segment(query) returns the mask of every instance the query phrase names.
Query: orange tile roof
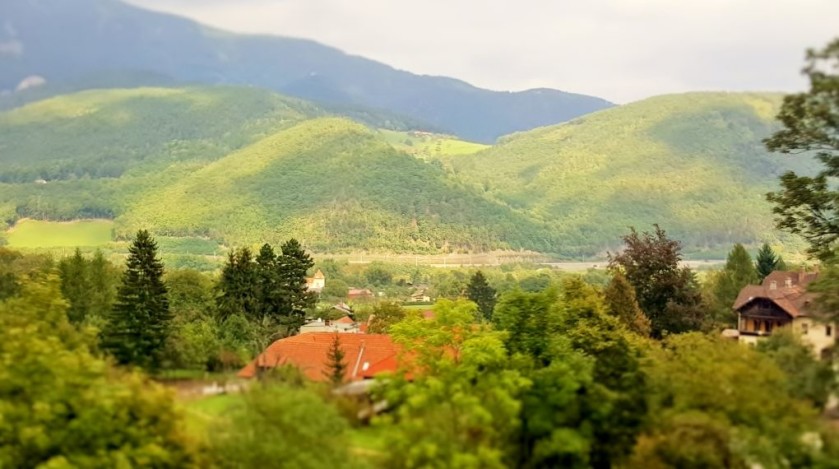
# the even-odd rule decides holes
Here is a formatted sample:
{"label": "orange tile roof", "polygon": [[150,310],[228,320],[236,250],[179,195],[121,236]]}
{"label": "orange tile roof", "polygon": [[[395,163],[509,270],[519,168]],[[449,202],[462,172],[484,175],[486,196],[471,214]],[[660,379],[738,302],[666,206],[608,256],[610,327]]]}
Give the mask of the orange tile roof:
{"label": "orange tile roof", "polygon": [[[336,333],[328,332],[315,332],[290,337],[275,341],[261,354],[238,373],[239,377],[252,378],[257,375],[258,368],[271,368],[287,364],[297,367],[312,381],[325,381],[328,368],[328,354]],[[388,360],[397,355],[399,349],[391,340],[389,336],[380,334],[338,334],[340,347],[345,355],[346,372],[345,380],[349,381],[372,377],[378,373],[386,371],[396,371],[396,360]],[[387,360],[384,364],[379,363]]]}
{"label": "orange tile roof", "polygon": [[766,277],[761,285],[748,285],[741,290],[733,306],[734,310],[740,310],[755,299],[767,299],[773,302],[780,308],[792,317],[808,316],[810,303],[815,296],[807,291],[807,286],[818,278],[818,272],[812,273],[780,271],[774,271]]}
{"label": "orange tile roof", "polygon": [[334,322],[340,324],[353,324],[356,322],[348,316],[344,316],[332,322]]}

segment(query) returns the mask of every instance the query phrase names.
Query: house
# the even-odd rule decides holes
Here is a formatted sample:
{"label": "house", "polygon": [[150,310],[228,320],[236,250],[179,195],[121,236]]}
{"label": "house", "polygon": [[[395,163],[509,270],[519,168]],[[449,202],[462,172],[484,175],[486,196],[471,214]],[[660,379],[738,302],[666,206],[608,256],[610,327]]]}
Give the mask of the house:
{"label": "house", "polygon": [[835,324],[816,321],[813,314],[813,301],[815,294],[807,291],[807,286],[818,278],[818,273],[775,271],[766,277],[761,285],[748,285],[741,290],[733,306],[738,315],[738,324],[737,337],[741,343],[756,344],[761,338],[769,336],[775,330],[781,327],[791,327],[793,331],[801,336],[802,340],[810,345],[817,356],[822,356],[835,345]]}
{"label": "house", "polygon": [[357,333],[361,332],[359,325],[353,319],[348,316],[344,316],[336,320],[325,320],[319,318],[305,323],[300,329],[300,334],[320,332],[345,333]]}
{"label": "house", "polygon": [[348,300],[368,299],[372,299],[374,295],[372,291],[368,289],[350,288],[347,295]]}
{"label": "house", "polygon": [[[275,341],[261,354],[238,373],[240,378],[255,378],[261,371],[284,365],[291,365],[297,367],[308,378],[314,381],[326,381],[329,368],[328,354],[336,334],[331,332],[314,332],[289,337]],[[339,345],[344,353],[346,368],[345,381],[352,381],[370,379],[381,373],[396,372],[398,348],[387,335],[377,334],[339,334]]]}
{"label": "house", "polygon": [[325,277],[322,271],[319,268],[312,277],[307,277],[306,280],[307,291],[319,293],[322,291],[325,285]]}
{"label": "house", "polygon": [[428,293],[427,287],[421,286],[416,288],[415,288],[413,292],[410,297],[410,302],[415,303],[428,303],[432,301]]}

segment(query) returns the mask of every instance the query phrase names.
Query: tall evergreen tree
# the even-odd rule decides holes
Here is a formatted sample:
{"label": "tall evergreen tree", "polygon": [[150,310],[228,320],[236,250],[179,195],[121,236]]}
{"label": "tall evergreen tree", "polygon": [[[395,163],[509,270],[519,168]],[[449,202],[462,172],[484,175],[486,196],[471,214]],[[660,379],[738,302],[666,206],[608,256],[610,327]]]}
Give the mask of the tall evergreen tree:
{"label": "tall evergreen tree", "polygon": [[467,287],[467,297],[477,304],[479,312],[484,319],[488,321],[492,319],[493,310],[497,301],[496,290],[490,286],[482,272],[479,270],[471,277],[470,282]]}
{"label": "tall evergreen tree", "polygon": [[737,243],[729,253],[724,268],[716,277],[713,287],[713,308],[719,321],[732,325],[736,320],[732,307],[741,289],[747,285],[754,284],[759,281],[759,275],[750,256],[742,244]]}
{"label": "tall evergreen tree", "polygon": [[101,250],[97,249],[89,263],[89,278],[91,289],[91,301],[89,315],[98,320],[103,320],[107,317],[115,302],[117,289],[119,282],[119,272],[116,266],[106,259]]}
{"label": "tall evergreen tree", "polygon": [[345,362],[345,353],[341,348],[339,334],[335,332],[327,357],[327,367],[324,371],[324,375],[334,386],[338,386],[344,382],[347,366]]}
{"label": "tall evergreen tree", "polygon": [[129,250],[129,254],[115,305],[102,332],[102,346],[114,356],[119,363],[134,365],[154,371],[160,367],[160,358],[170,331],[171,316],[168,303],[167,290],[163,281],[164,267],[157,255],[157,245],[147,230],[139,230]]}
{"label": "tall evergreen tree", "polygon": [[255,297],[258,320],[264,321],[269,319],[272,323],[277,320],[283,309],[285,295],[281,288],[279,277],[279,271],[277,265],[278,259],[272,247],[266,243],[261,248],[256,258],[254,275],[256,280],[255,287]]}
{"label": "tall evergreen tree", "polygon": [[88,262],[84,258],[79,248],[77,248],[72,256],[61,260],[58,265],[61,281],[61,290],[62,296],[66,299],[69,304],[67,311],[67,316],[71,323],[78,324],[84,322],[91,308],[92,293],[93,293],[90,279]]}
{"label": "tall evergreen tree", "polygon": [[314,305],[317,299],[307,290],[306,279],[307,271],[315,264],[296,239],[292,238],[281,246],[281,254],[277,260],[279,287],[285,296],[284,309],[281,320],[289,333],[296,333],[302,325],[306,310]]}
{"label": "tall evergreen tree", "polygon": [[256,292],[257,275],[250,248],[245,247],[240,249],[234,249],[228,255],[228,259],[222,270],[221,277],[218,285],[219,295],[217,299],[218,310],[222,320],[236,314],[242,314],[251,319],[255,319],[257,307]]}
{"label": "tall evergreen tree", "polygon": [[758,252],[755,263],[755,268],[758,275],[758,281],[762,281],[767,276],[774,270],[782,270],[781,265],[783,262],[779,256],[777,256],[768,243],[764,243]]}

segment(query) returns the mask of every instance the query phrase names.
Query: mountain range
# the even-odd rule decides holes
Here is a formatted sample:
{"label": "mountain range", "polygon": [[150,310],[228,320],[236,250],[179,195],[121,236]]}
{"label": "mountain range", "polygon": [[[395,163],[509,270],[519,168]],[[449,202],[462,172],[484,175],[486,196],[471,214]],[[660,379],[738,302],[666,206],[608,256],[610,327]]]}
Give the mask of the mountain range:
{"label": "mountain range", "polygon": [[262,87],[315,102],[322,107],[354,118],[361,114],[386,113],[402,127],[448,132],[469,140],[489,143],[508,133],[561,122],[612,106],[608,101],[594,97],[548,89],[508,92],[484,90],[452,78],[417,75],[307,40],[275,36],[241,35],[210,28],[180,17],[145,10],[113,0],[18,0],[0,2],[0,90],[7,94],[0,102],[0,109],[65,92],[104,87],[155,86],[177,84],[230,84]]}
{"label": "mountain range", "polygon": [[492,147],[428,132],[384,130],[343,117],[309,102],[252,87],[204,86],[93,90],[53,97],[0,113],[0,216],[9,225],[24,217],[67,221],[80,218],[113,218],[115,237],[126,240],[140,227],[168,238],[206,240],[229,247],[279,241],[295,236],[316,252],[438,252],[525,249],[577,258],[597,257],[620,246],[620,237],[631,225],[643,230],[658,222],[693,253],[727,251],[733,242],[778,241],[765,193],[776,187],[778,175],[789,169],[810,171],[815,162],[765,152],[761,141],[778,127],[773,121],[782,97],[776,94],[738,93],[693,93],[658,97],[593,113],[566,123],[508,135]]}

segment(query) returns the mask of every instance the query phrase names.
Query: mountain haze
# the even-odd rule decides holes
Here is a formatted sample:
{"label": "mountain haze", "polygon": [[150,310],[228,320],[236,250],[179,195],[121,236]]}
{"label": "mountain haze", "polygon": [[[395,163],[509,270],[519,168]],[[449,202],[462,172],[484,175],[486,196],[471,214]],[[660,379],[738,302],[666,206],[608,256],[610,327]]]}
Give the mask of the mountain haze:
{"label": "mountain haze", "polygon": [[186,83],[243,84],[264,87],[338,108],[378,109],[412,118],[417,125],[447,131],[471,140],[490,142],[507,133],[565,121],[590,112],[610,107],[611,103],[598,98],[546,89],[539,89],[513,93],[484,90],[452,78],[415,75],[311,41],[273,36],[238,35],[209,28],[183,18],[144,10],[113,0],[17,0],[0,3],[0,90],[14,90],[26,77],[41,76],[54,88],[73,82],[74,89],[81,89],[87,79],[95,86],[102,86],[98,75],[111,76],[115,86],[136,84],[137,76],[144,76],[149,85],[157,85],[166,77]]}

